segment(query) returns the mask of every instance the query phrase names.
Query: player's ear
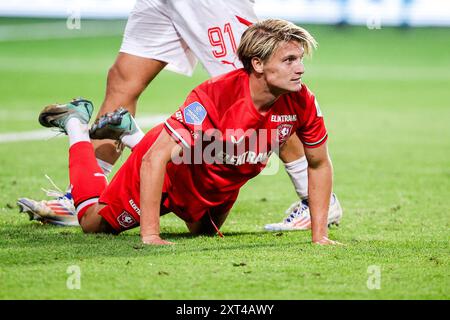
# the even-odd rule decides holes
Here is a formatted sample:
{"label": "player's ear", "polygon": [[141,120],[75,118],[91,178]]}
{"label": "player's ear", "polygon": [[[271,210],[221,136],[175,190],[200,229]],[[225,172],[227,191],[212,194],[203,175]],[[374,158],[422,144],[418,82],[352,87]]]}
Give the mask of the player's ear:
{"label": "player's ear", "polygon": [[258,73],[263,73],[263,66],[264,62],[259,58],[257,57],[253,57],[251,60],[252,67],[255,72]]}

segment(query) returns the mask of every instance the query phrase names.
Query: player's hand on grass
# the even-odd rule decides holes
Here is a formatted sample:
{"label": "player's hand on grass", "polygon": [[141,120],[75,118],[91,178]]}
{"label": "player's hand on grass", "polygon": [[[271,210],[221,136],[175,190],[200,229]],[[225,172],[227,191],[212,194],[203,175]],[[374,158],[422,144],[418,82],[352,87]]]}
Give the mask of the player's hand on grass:
{"label": "player's hand on grass", "polygon": [[154,234],[150,235],[141,237],[141,239],[144,244],[151,245],[174,245],[175,243],[167,241],[163,239],[158,235]]}
{"label": "player's hand on grass", "polygon": [[343,245],[343,243],[329,239],[326,237],[322,237],[322,238],[318,240],[314,240],[313,238],[313,242],[314,244],[323,245]]}

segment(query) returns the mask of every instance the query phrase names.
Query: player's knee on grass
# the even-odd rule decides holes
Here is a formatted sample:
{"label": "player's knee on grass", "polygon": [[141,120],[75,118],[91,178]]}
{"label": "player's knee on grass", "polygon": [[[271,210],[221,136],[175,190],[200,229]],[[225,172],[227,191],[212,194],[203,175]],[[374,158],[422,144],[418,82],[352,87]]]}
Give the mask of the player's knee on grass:
{"label": "player's knee on grass", "polygon": [[80,225],[84,233],[97,233],[114,234],[119,233],[113,229],[107,222],[98,212],[105,206],[103,205],[95,204],[88,208],[84,214],[80,221]]}
{"label": "player's knee on grass", "polygon": [[201,221],[196,221],[198,222],[190,223],[186,223],[187,226],[191,234],[196,236],[201,235],[214,235],[216,232],[215,228],[214,228],[210,222],[209,223],[204,223]]}
{"label": "player's knee on grass", "polygon": [[223,213],[212,213],[210,216],[207,212],[199,221],[191,223],[185,222],[191,234],[196,235],[212,235],[216,234],[218,229],[222,226],[226,219],[228,215],[229,211]]}

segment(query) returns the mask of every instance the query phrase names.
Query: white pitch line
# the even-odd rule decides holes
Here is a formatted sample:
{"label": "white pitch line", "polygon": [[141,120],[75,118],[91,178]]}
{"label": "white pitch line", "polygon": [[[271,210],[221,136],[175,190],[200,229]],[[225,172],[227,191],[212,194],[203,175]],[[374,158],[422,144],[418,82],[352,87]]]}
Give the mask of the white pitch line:
{"label": "white pitch line", "polygon": [[118,36],[123,34],[124,23],[120,22],[98,21],[81,21],[80,29],[68,29],[64,20],[60,20],[55,22],[6,25],[0,25],[0,42],[9,41],[25,41],[42,40],[59,39],[80,38],[84,38],[108,36]]}
{"label": "white pitch line", "polygon": [[[47,140],[51,138],[61,137],[65,135],[62,134],[57,136],[57,132],[53,131],[49,129],[40,129],[42,130],[37,130],[21,132],[13,132],[0,134],[0,144],[2,143],[17,142],[26,141]],[[161,115],[155,115],[138,117],[136,120],[138,124],[141,128],[149,128],[154,126],[165,121],[170,115],[159,114]]]}

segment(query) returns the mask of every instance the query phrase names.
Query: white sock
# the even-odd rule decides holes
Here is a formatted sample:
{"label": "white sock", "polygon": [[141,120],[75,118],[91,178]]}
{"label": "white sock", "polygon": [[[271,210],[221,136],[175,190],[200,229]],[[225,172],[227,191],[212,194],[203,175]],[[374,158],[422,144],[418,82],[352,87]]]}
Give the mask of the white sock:
{"label": "white sock", "polygon": [[102,170],[104,175],[107,176],[110,174],[113,168],[113,164],[111,164],[98,158],[96,159],[99,166]]}
{"label": "white sock", "polygon": [[134,121],[135,125],[138,130],[138,131],[133,134],[123,136],[121,139],[121,141],[123,144],[131,149],[135,147],[142,139],[145,135],[143,132],[136,123],[134,119],[131,120]]}
{"label": "white sock", "polygon": [[304,156],[292,162],[284,164],[286,171],[290,177],[295,187],[295,189],[300,199],[308,199],[308,177],[307,172],[308,164],[305,156]]}
{"label": "white sock", "polygon": [[65,128],[67,132],[69,139],[69,145],[71,146],[76,143],[83,141],[91,142],[90,141],[89,132],[88,128],[88,124],[83,124],[78,118],[72,117],[67,122]]}
{"label": "white sock", "polygon": [[145,134],[139,129],[140,130],[135,133],[130,135],[126,135],[121,138],[121,140],[123,144],[131,149],[133,148],[141,141]]}

